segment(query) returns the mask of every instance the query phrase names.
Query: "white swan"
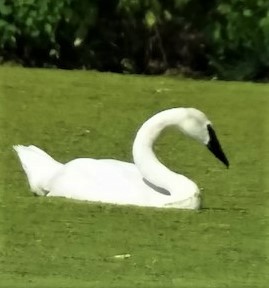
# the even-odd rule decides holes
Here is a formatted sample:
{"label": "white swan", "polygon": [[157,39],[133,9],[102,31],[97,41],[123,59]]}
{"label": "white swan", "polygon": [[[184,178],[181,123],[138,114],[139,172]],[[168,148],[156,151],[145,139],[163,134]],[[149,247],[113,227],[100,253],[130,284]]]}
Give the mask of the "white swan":
{"label": "white swan", "polygon": [[65,164],[58,163],[46,153],[35,146],[13,146],[18,155],[28,179],[31,189],[36,195],[53,196],[59,196],[81,200],[98,201],[107,203],[159,207],[190,209],[198,209],[200,205],[200,192],[196,184],[185,176],[173,172],[158,161],[152,149],[153,144],[162,130],[168,126],[177,126],[180,131],[205,145],[228,167],[229,163],[220,145],[210,122],[202,111],[192,108],[173,108],[156,114],[144,123],[137,133],[133,146],[133,152],[134,164],[111,159],[100,159],[82,158],[73,160]]}

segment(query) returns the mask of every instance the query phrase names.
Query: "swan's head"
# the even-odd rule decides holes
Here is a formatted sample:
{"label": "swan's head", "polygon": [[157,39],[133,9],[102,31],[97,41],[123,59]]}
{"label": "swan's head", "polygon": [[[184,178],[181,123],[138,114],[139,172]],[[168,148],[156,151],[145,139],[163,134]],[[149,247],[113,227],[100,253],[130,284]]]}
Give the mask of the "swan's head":
{"label": "swan's head", "polygon": [[209,150],[222,162],[229,168],[229,162],[221,146],[214,130],[211,123],[208,119],[204,113],[194,108],[184,108],[185,112],[179,123],[179,128],[183,133],[196,140],[200,143],[206,145]]}

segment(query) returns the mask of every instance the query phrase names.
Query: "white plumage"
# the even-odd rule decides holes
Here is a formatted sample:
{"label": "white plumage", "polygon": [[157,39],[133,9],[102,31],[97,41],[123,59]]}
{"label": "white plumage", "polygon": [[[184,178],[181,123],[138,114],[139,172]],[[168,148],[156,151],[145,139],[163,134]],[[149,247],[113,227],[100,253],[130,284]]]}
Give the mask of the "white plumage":
{"label": "white plumage", "polygon": [[205,145],[222,161],[228,166],[228,161],[223,153],[215,134],[207,117],[199,110],[192,108],[173,108],[156,114],[144,123],[137,133],[133,146],[133,153],[134,163],[130,163],[111,159],[100,159],[82,158],[73,160],[65,164],[59,163],[42,150],[32,145],[27,147],[20,145],[14,146],[28,179],[31,190],[38,195],[57,196],[81,200],[118,204],[169,208],[196,209],[200,207],[200,192],[196,184],[186,177],[170,170],[157,160],[152,148],[154,142],[162,130],[169,126],[177,126],[180,131]]}

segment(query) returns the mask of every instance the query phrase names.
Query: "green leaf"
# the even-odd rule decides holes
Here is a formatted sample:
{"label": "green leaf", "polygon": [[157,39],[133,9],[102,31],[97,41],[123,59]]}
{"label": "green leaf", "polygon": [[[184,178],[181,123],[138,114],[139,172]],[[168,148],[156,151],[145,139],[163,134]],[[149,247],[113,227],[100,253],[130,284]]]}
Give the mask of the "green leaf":
{"label": "green leaf", "polygon": [[166,10],[162,13],[164,13],[164,16],[165,20],[169,21],[172,20],[172,14],[167,10]]}
{"label": "green leaf", "polygon": [[221,14],[227,14],[231,12],[231,5],[230,5],[226,3],[223,3],[221,4],[217,7],[217,9]]}
{"label": "green leaf", "polygon": [[244,9],[243,11],[243,15],[246,17],[251,17],[253,14],[251,10],[249,9]]}
{"label": "green leaf", "polygon": [[49,36],[51,34],[52,30],[52,25],[50,23],[46,23],[44,29],[45,27],[45,31]]}
{"label": "green leaf", "polygon": [[1,1],[0,2],[0,14],[6,16],[10,15],[12,13],[12,9],[11,7],[6,5]]}
{"label": "green leaf", "polygon": [[218,42],[221,38],[221,25],[218,23],[216,23],[216,24],[213,31],[213,35],[214,41]]}
{"label": "green leaf", "polygon": [[145,18],[145,22],[147,27],[151,28],[156,25],[157,20],[154,13],[153,12],[149,10],[149,11],[146,12]]}
{"label": "green leaf", "polygon": [[175,4],[174,4],[176,8],[181,8],[185,6],[189,1],[190,3],[190,0],[175,0]]}
{"label": "green leaf", "polygon": [[40,34],[39,30],[33,30],[35,31],[31,31],[31,33],[30,33],[33,38],[37,38]]}
{"label": "green leaf", "polygon": [[29,19],[28,17],[25,23],[27,24],[25,25],[29,27],[32,26],[33,22],[33,18],[29,17]]}
{"label": "green leaf", "polygon": [[0,19],[0,28],[4,27],[9,24],[4,20]]}
{"label": "green leaf", "polygon": [[7,31],[8,31],[14,34],[15,32],[16,34],[17,29],[15,25],[13,24],[8,24],[7,27]]}
{"label": "green leaf", "polygon": [[259,26],[262,28],[266,28],[266,30],[269,26],[269,16],[267,16],[263,18],[259,21]]}

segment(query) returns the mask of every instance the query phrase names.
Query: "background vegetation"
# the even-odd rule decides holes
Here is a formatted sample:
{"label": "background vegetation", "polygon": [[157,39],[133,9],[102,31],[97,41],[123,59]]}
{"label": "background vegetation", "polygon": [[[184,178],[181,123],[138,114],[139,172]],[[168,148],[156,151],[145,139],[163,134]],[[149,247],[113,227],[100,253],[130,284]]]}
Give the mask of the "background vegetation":
{"label": "background vegetation", "polygon": [[0,5],[0,53],[2,62],[11,61],[27,66],[48,67],[58,67],[68,69],[78,68],[129,73],[145,73],[149,74],[172,73],[182,73],[196,77],[210,76],[224,79],[245,80],[267,80],[269,75],[269,2],[265,0],[216,0],[208,1],[186,0],[71,0],[1,0]]}
{"label": "background vegetation", "polygon": [[[1,153],[0,178],[0,287],[11,288],[34,288],[121,287],[252,288],[266,288],[268,284],[268,243],[269,211],[268,206],[269,136],[269,86],[264,84],[182,80],[170,77],[145,77],[81,71],[70,71],[9,68],[1,67],[0,72],[0,149]],[[111,158],[132,161],[131,146],[138,127],[151,115],[161,110],[176,106],[194,106],[206,113],[212,121],[231,165],[229,170],[199,144],[171,130],[163,134],[155,146],[157,155],[168,167],[193,179],[203,190],[204,209],[198,212],[94,204],[58,198],[34,197],[30,191],[23,171],[16,156],[11,147],[15,144],[33,144],[39,146],[59,161],[65,162],[78,157]],[[131,258],[119,259],[113,256],[128,253]]]}

